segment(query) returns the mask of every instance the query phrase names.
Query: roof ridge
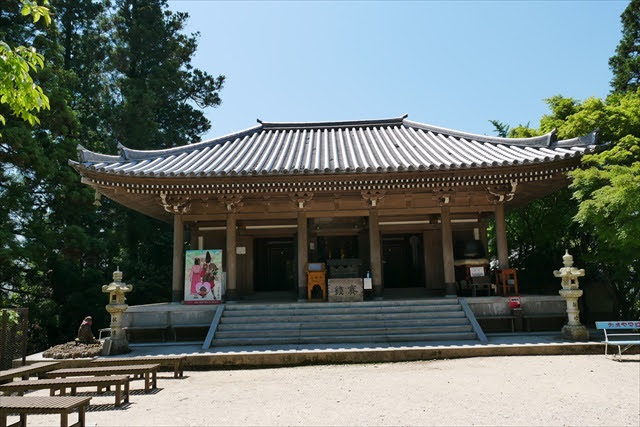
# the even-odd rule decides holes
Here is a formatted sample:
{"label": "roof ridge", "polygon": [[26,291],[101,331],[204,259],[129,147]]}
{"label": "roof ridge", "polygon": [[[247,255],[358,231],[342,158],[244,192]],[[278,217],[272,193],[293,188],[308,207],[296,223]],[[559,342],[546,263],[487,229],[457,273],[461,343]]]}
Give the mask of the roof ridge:
{"label": "roof ridge", "polygon": [[401,125],[404,120],[408,117],[408,113],[398,117],[378,119],[349,120],[341,121],[300,122],[268,122],[257,119],[258,123],[262,125],[264,129],[280,129],[303,128],[331,128],[367,126],[386,125],[390,125],[394,124]]}

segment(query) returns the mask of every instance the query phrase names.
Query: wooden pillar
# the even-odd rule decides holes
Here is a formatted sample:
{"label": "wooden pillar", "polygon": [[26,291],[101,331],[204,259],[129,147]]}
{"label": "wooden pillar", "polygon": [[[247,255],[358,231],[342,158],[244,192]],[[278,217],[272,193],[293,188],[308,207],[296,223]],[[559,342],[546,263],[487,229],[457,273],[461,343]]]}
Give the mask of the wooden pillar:
{"label": "wooden pillar", "polygon": [[182,216],[176,214],[174,217],[173,244],[173,269],[172,292],[172,302],[180,302],[183,300],[184,292],[184,281],[183,277],[184,269],[184,226]]}
{"label": "wooden pillar", "polygon": [[495,220],[497,252],[498,256],[499,265],[500,269],[509,268],[508,249],[506,235],[506,227],[504,207],[504,203],[497,203],[495,207]]}
{"label": "wooden pillar", "polygon": [[234,213],[227,214],[226,227],[226,300],[232,300],[237,297],[236,278],[237,278],[236,271],[236,217]]}
{"label": "wooden pillar", "polygon": [[383,296],[382,274],[381,259],[381,254],[380,237],[378,215],[378,211],[375,209],[369,209],[369,229],[370,251],[371,276],[372,280],[373,292],[375,298],[380,300]]}
{"label": "wooden pillar", "polygon": [[308,225],[307,216],[305,212],[299,210],[297,220],[297,247],[298,255],[297,253],[298,283],[298,300],[307,300],[307,287],[306,266],[308,262]]}
{"label": "wooden pillar", "polygon": [[447,297],[455,297],[457,294],[455,279],[455,273],[453,249],[452,229],[451,227],[450,208],[447,206],[442,206],[441,211],[442,248],[443,252],[444,279]]}
{"label": "wooden pillar", "polygon": [[427,289],[431,286],[430,279],[430,268],[429,264],[431,260],[428,255],[429,235],[429,230],[424,230],[422,234],[423,236],[423,251],[424,271],[425,285],[425,289]]}

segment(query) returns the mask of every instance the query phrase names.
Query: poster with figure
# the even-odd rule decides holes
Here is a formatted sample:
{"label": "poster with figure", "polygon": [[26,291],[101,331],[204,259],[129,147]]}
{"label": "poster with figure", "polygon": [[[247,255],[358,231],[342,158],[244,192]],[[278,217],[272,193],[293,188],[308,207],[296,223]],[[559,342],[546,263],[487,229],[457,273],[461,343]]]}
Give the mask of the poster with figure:
{"label": "poster with figure", "polygon": [[222,250],[216,249],[211,250],[189,250],[185,252],[185,289],[184,304],[214,304],[221,303],[224,292],[223,287]]}

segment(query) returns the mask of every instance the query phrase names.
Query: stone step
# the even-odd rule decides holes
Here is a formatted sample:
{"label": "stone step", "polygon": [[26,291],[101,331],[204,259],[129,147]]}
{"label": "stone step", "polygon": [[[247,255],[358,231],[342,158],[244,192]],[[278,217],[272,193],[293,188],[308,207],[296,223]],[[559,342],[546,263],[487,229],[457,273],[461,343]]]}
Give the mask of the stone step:
{"label": "stone step", "polygon": [[363,302],[345,302],[341,303],[333,302],[313,302],[291,303],[256,304],[236,303],[227,303],[225,306],[225,311],[247,310],[268,310],[285,308],[298,309],[314,309],[320,307],[349,308],[374,307],[411,306],[454,305],[458,304],[457,298],[435,298],[431,299],[411,300],[362,301]]}
{"label": "stone step", "polygon": [[420,306],[400,306],[378,307],[370,307],[366,306],[360,307],[335,307],[331,306],[305,309],[290,308],[286,308],[266,310],[235,310],[229,311],[225,308],[224,317],[257,317],[286,315],[290,316],[295,315],[320,315],[343,314],[350,314],[407,313],[420,313],[433,312],[460,311],[463,309],[457,304],[450,304],[448,305]]}
{"label": "stone step", "polygon": [[335,314],[331,313],[319,315],[292,315],[289,313],[284,313],[280,315],[264,316],[250,316],[238,317],[223,315],[220,321],[221,324],[236,323],[263,323],[286,322],[308,322],[337,321],[378,320],[440,319],[453,318],[466,318],[465,312],[461,311],[455,311],[424,313],[423,312],[411,313],[368,313],[362,314],[358,313],[344,314]]}
{"label": "stone step", "polygon": [[264,330],[284,329],[313,328],[335,328],[339,329],[346,326],[355,327],[366,327],[373,326],[377,327],[381,325],[388,327],[401,326],[433,326],[466,325],[470,323],[467,318],[462,316],[447,318],[435,318],[390,320],[382,315],[377,318],[372,320],[359,320],[361,319],[346,321],[328,321],[323,318],[318,318],[318,322],[298,321],[272,322],[268,323],[263,322],[249,323],[220,323],[216,331],[232,331],[253,330],[257,328]]}
{"label": "stone step", "polygon": [[440,341],[464,341],[477,340],[477,335],[473,332],[455,332],[453,333],[434,333],[412,334],[397,334],[389,335],[385,334],[373,335],[347,335],[325,336],[283,337],[232,338],[218,339],[213,339],[212,346],[216,347],[229,346],[250,346],[273,345],[317,344],[350,343],[372,343],[405,342]]}
{"label": "stone step", "polygon": [[469,324],[466,325],[430,326],[394,327],[376,326],[357,328],[348,326],[341,329],[331,328],[309,328],[287,329],[258,329],[242,331],[220,331],[216,332],[216,339],[237,338],[287,337],[328,336],[365,336],[377,335],[420,334],[441,333],[464,332],[472,332],[474,328]]}

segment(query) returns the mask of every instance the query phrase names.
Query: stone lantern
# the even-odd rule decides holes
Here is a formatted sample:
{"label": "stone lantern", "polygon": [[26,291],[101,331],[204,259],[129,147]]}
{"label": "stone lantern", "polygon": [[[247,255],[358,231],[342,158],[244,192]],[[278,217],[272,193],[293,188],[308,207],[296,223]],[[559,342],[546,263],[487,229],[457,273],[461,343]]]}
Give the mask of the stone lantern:
{"label": "stone lantern", "polygon": [[114,354],[121,354],[129,352],[128,343],[125,332],[122,328],[122,315],[128,306],[125,302],[125,293],[132,291],[132,285],[127,285],[121,282],[123,275],[119,268],[113,272],[113,282],[102,287],[102,292],[109,294],[109,304],[105,306],[111,317],[111,324],[110,322],[111,334],[105,341],[103,349],[105,355]]}
{"label": "stone lantern", "polygon": [[575,340],[587,340],[590,336],[585,326],[580,323],[578,301],[579,297],[583,295],[583,291],[579,289],[578,277],[583,277],[585,273],[584,269],[578,269],[573,266],[573,257],[566,251],[563,260],[563,267],[553,272],[555,277],[561,278],[561,283],[562,289],[558,293],[566,300],[567,306],[568,322],[562,329],[563,338]]}

